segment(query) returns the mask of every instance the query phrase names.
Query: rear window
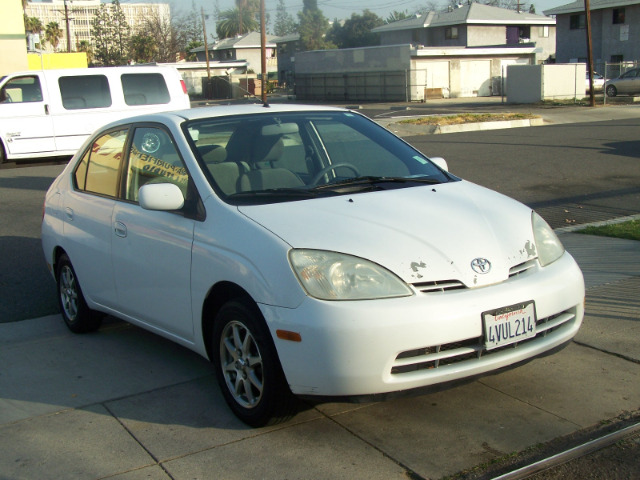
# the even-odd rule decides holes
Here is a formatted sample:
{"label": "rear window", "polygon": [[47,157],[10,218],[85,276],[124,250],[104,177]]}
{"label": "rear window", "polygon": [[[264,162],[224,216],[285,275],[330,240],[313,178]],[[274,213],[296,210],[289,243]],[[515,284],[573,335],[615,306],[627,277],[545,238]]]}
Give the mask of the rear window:
{"label": "rear window", "polygon": [[110,107],[112,103],[111,95],[107,78],[103,75],[84,75],[82,76],[70,76],[60,77],[58,81],[62,98],[63,107],[68,110],[72,110]]}
{"label": "rear window", "polygon": [[132,106],[139,105],[166,104],[170,102],[170,95],[163,75],[158,73],[137,73],[135,74],[122,74],[121,80],[126,104]]}

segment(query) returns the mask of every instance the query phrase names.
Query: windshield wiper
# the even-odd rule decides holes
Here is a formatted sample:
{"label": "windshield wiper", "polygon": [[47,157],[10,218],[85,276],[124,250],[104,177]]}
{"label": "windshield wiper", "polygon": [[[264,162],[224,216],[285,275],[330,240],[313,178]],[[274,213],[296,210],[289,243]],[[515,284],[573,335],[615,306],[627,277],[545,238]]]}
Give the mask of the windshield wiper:
{"label": "windshield wiper", "polygon": [[442,181],[438,179],[429,177],[397,177],[375,176],[363,176],[343,180],[314,187],[314,190],[320,190],[345,187],[350,186],[378,186],[387,183],[399,183],[403,184],[410,183],[416,183],[433,185],[442,183]]}
{"label": "windshield wiper", "polygon": [[228,196],[228,198],[262,197],[267,196],[306,197],[316,197],[320,193],[311,189],[301,188],[271,188],[273,189],[256,190],[233,193]]}

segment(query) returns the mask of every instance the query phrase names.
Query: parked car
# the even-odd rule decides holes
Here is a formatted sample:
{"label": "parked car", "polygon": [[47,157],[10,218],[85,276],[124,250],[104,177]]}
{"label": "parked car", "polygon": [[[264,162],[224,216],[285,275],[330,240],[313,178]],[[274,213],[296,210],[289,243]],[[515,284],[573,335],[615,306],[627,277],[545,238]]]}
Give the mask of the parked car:
{"label": "parked car", "polygon": [[0,164],[6,159],[21,159],[73,155],[92,132],[106,123],[138,114],[190,108],[190,102],[185,83],[176,68],[165,66],[132,66],[124,67],[89,68],[16,72],[0,79]]}
{"label": "parked car", "polygon": [[[593,72],[593,86],[594,92],[603,90],[605,82],[605,77],[600,74],[596,72]],[[586,80],[585,85],[586,91],[588,94],[590,87],[589,76],[589,72],[587,70],[586,75]]]}
{"label": "parked car", "polygon": [[170,339],[210,359],[229,408],[248,425],[259,426],[289,418],[296,410],[296,397],[364,399],[471,378],[516,365],[566,345],[578,331],[584,315],[584,283],[580,269],[547,223],[527,206],[449,173],[443,158],[429,158],[371,120],[355,112],[334,107],[276,106],[224,106],[154,114],[115,122],[93,134],[47,191],[42,226],[42,242],[47,264],[57,283],[59,304],[65,322],[74,333],[98,330],[102,315],[110,314]]}
{"label": "parked car", "polygon": [[610,97],[614,97],[619,94],[640,94],[640,68],[636,68],[627,71],[615,79],[606,80],[606,94]]}

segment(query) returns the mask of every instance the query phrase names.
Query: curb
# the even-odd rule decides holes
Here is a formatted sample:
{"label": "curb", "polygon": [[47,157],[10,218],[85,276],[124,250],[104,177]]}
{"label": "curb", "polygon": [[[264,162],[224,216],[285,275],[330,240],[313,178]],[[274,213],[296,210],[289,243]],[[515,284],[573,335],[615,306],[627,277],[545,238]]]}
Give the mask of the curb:
{"label": "curb", "polygon": [[397,135],[415,135],[438,134],[457,133],[475,131],[484,131],[502,129],[540,126],[544,124],[544,118],[535,118],[531,119],[484,122],[453,125],[415,125],[396,122],[387,123],[385,127]]}

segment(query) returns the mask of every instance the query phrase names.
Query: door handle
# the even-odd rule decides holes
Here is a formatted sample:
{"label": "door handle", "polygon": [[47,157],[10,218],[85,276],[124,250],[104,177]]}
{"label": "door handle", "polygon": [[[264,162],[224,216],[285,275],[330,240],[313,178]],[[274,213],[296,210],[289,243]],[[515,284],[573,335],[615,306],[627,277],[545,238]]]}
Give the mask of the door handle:
{"label": "door handle", "polygon": [[46,115],[49,115],[49,108],[48,104],[45,104],[44,107],[44,111]]}
{"label": "door handle", "polygon": [[66,207],[65,210],[65,214],[66,218],[68,221],[72,221],[73,219],[74,213],[72,209],[68,207]]}
{"label": "door handle", "polygon": [[121,222],[117,221],[116,220],[114,227],[114,231],[115,235],[124,238],[127,236],[127,229],[126,225]]}

